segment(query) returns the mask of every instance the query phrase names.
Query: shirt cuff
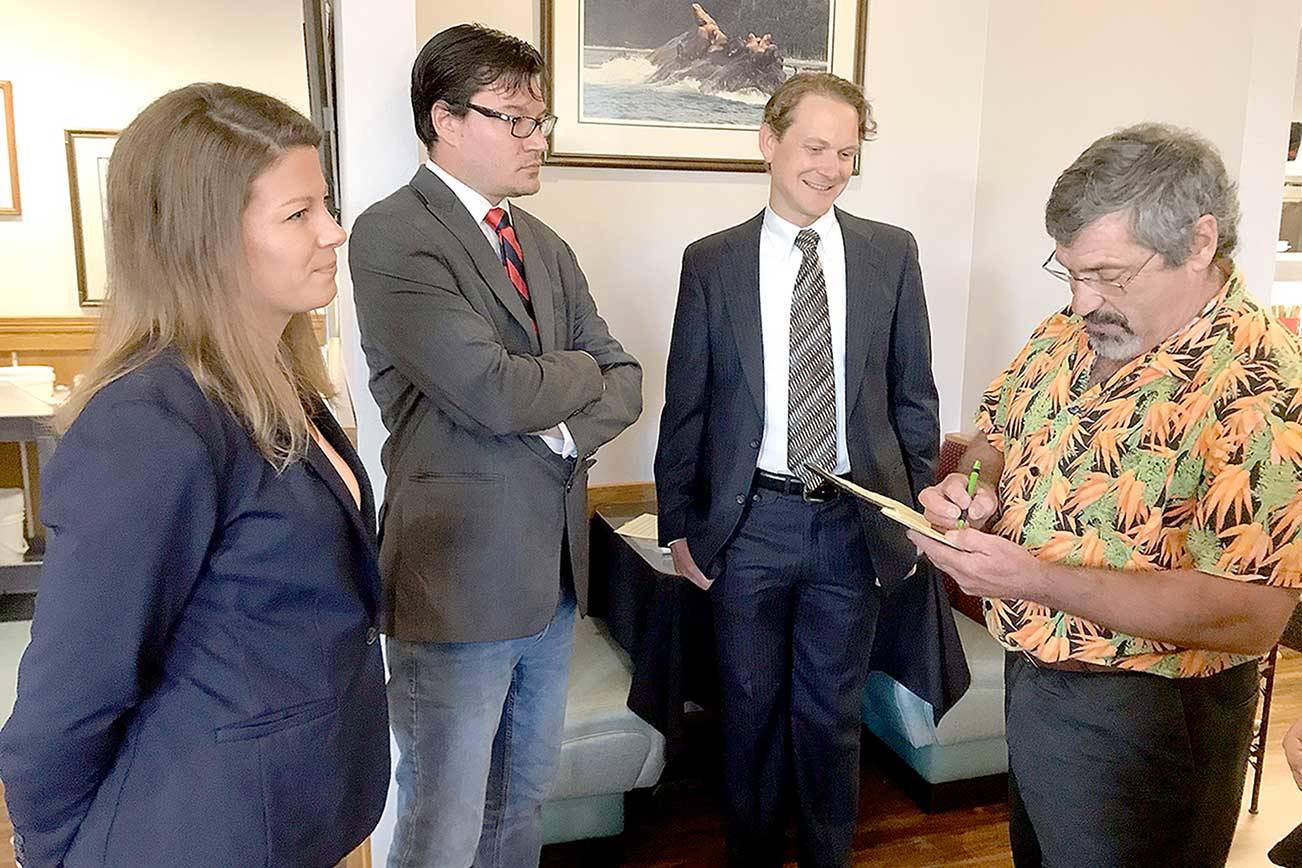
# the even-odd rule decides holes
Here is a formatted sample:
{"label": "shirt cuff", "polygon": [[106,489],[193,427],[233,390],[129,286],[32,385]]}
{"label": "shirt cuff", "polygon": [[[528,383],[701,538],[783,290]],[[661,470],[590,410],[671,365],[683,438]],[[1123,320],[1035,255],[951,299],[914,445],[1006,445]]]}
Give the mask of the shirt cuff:
{"label": "shirt cuff", "polygon": [[561,437],[545,434],[538,435],[553,452],[564,458],[577,457],[577,448],[572,436],[566,424],[562,422],[557,426],[561,433]]}

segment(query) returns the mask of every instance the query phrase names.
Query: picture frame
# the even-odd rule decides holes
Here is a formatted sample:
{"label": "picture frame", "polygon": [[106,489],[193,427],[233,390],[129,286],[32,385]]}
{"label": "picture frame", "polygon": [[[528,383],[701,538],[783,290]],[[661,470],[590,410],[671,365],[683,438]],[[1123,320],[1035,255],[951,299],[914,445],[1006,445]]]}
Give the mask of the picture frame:
{"label": "picture frame", "polygon": [[119,134],[118,130],[64,130],[68,172],[74,247],[77,275],[79,303],[84,307],[100,306],[104,303],[107,273],[106,256],[107,217],[106,206],[106,182],[109,159]]}
{"label": "picture frame", "polygon": [[20,216],[22,212],[19,180],[13,99],[13,89],[11,81],[0,81],[0,216]]}
{"label": "picture frame", "polygon": [[763,172],[767,169],[758,152],[757,134],[765,101],[776,85],[796,71],[830,71],[864,85],[868,0],[608,0],[541,0],[541,50],[546,64],[545,97],[550,111],[561,118],[551,136],[547,162],[551,165],[623,168]]}
{"label": "picture frame", "polygon": [[312,120],[322,132],[322,141],[318,150],[327,189],[327,207],[338,222],[340,215],[340,168],[338,154],[337,94],[335,52],[334,0],[303,0],[305,51],[309,103]]}

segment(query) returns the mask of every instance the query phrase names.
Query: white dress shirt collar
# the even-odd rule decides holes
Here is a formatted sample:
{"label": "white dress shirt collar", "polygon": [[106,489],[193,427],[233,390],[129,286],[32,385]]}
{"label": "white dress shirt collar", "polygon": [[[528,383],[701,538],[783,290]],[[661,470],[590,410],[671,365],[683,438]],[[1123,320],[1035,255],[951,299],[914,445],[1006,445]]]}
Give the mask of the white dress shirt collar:
{"label": "white dress shirt collar", "polygon": [[[771,207],[766,206],[764,211],[763,228],[785,247],[789,249],[794,247],[797,235],[802,228],[797,226],[774,212]],[[816,231],[821,241],[832,232],[839,232],[840,228],[835,215],[835,210],[833,207],[806,228]]]}
{"label": "white dress shirt collar", "polygon": [[[495,206],[485,197],[458,179],[431,159],[425,161],[424,166],[432,172],[446,184],[470,213],[476,223],[483,224],[488,211]],[[510,216],[510,202],[504,199],[496,207],[502,207]]]}

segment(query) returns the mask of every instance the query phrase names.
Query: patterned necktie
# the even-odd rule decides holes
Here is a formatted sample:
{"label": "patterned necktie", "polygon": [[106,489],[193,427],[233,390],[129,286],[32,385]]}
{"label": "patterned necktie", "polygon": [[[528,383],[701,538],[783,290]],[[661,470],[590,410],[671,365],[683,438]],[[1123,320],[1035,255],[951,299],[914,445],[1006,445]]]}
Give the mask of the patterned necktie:
{"label": "patterned necktie", "polygon": [[538,334],[538,328],[525,276],[522,250],[508,214],[503,208],[490,208],[485,217],[485,221],[498,234],[500,254],[508,278],[520,296],[533,327],[534,333]]}
{"label": "patterned necktie", "polygon": [[797,235],[795,243],[803,255],[796,279],[791,305],[789,351],[788,467],[810,488],[817,487],[823,480],[803,465],[808,464],[830,472],[835,468],[836,456],[835,399],[832,345],[825,278],[817,253],[818,233],[811,229],[803,229]]}

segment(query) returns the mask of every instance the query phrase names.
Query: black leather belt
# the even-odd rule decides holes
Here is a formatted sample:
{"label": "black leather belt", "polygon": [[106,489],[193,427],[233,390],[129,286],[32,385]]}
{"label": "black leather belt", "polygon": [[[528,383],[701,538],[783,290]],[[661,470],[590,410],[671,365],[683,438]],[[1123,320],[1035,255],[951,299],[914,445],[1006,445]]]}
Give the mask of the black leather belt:
{"label": "black leather belt", "polygon": [[796,477],[774,474],[761,470],[757,470],[753,480],[753,487],[783,494],[800,496],[808,502],[824,502],[837,498],[843,490],[828,482],[823,482],[815,488],[807,489],[802,480]]}

